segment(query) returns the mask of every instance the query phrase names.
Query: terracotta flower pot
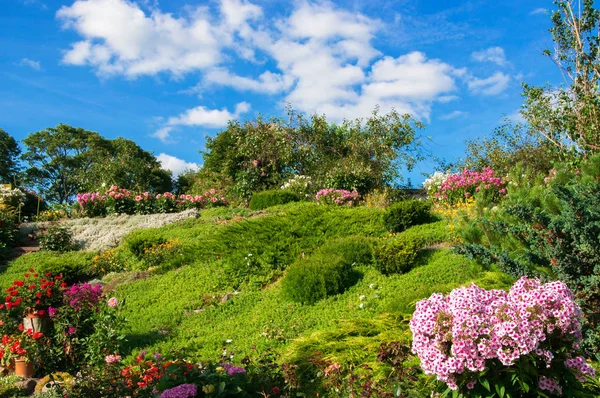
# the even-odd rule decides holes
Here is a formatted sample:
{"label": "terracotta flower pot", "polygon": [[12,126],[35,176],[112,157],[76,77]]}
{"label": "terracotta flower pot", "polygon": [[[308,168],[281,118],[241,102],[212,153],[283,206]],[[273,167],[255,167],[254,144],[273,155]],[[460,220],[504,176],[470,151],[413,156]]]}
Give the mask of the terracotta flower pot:
{"label": "terracotta flower pot", "polygon": [[25,329],[32,329],[33,332],[45,332],[47,328],[49,321],[48,317],[47,312],[41,315],[37,312],[28,312],[23,319],[23,325]]}
{"label": "terracotta flower pot", "polygon": [[15,375],[18,376],[25,378],[30,378],[33,376],[34,372],[34,367],[33,362],[27,362],[26,359],[21,357],[14,360],[15,368]]}

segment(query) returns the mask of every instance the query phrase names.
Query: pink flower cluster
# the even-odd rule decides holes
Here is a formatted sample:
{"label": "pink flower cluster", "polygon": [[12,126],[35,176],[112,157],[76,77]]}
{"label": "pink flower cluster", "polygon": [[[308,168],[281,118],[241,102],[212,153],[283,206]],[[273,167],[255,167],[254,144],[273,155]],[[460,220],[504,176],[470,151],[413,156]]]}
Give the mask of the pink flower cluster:
{"label": "pink flower cluster", "polygon": [[102,195],[96,192],[92,192],[90,193],[77,194],[76,199],[77,197],[77,201],[80,205],[80,206],[84,207],[89,204],[106,200],[106,195]]}
{"label": "pink flower cluster", "polygon": [[[433,294],[430,298],[418,302],[410,326],[413,336],[413,352],[419,356],[425,374],[434,374],[452,389],[458,389],[457,376],[464,373],[484,371],[489,364],[489,360],[498,360],[505,366],[513,365],[518,358],[530,354],[541,358],[549,369],[552,365],[553,355],[548,338],[559,339],[561,345],[576,349],[582,337],[581,328],[581,311],[568,287],[560,281],[543,284],[537,279],[523,277],[507,292],[500,290],[486,290],[475,285],[455,289],[448,296]],[[580,357],[567,360],[566,366],[572,369],[576,375],[593,375],[593,369]]]}
{"label": "pink flower cluster", "polygon": [[111,197],[115,199],[116,200],[121,200],[126,198],[130,198],[132,195],[132,193],[126,189],[113,185],[112,187],[105,192],[106,195]]}
{"label": "pink flower cluster", "polygon": [[356,191],[351,191],[339,189],[329,188],[327,189],[322,189],[318,191],[315,197],[316,201],[323,203],[341,205],[353,205],[357,203],[360,198],[360,194]]}
{"label": "pink flower cluster", "polygon": [[484,168],[482,172],[473,171],[466,169],[462,172],[458,174],[453,174],[447,175],[445,179],[435,191],[433,195],[436,200],[449,200],[452,202],[470,197],[481,190],[492,190],[499,195],[503,195],[507,192],[502,178],[495,176],[495,172],[490,168]]}

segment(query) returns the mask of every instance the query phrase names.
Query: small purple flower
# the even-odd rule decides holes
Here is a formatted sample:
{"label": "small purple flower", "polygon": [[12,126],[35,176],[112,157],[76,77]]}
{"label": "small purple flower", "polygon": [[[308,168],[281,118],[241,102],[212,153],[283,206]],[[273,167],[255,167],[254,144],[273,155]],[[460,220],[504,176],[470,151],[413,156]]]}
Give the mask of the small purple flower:
{"label": "small purple flower", "polygon": [[229,363],[222,363],[221,365],[230,377],[231,376],[235,374],[245,374],[246,370],[242,367],[235,366]]}
{"label": "small purple flower", "polygon": [[74,327],[69,327],[67,333],[67,335],[70,335],[76,332],[77,329]]}
{"label": "small purple flower", "polygon": [[164,391],[160,396],[160,398],[193,398],[197,396],[198,390],[197,386],[193,384],[183,384]]}
{"label": "small purple flower", "polygon": [[162,355],[159,353],[155,353],[154,356],[154,358],[156,361],[160,361],[162,359]]}
{"label": "small purple flower", "polygon": [[57,313],[57,309],[52,307],[49,307],[48,309],[48,313],[50,318],[54,318],[55,317]]}

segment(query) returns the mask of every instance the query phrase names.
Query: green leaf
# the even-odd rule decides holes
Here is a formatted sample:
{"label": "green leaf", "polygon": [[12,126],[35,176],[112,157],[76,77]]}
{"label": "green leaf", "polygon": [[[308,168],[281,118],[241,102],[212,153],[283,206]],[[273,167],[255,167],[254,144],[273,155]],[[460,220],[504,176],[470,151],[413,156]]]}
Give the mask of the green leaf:
{"label": "green leaf", "polygon": [[481,381],[482,386],[487,389],[490,393],[491,392],[491,388],[488,380],[485,380]]}

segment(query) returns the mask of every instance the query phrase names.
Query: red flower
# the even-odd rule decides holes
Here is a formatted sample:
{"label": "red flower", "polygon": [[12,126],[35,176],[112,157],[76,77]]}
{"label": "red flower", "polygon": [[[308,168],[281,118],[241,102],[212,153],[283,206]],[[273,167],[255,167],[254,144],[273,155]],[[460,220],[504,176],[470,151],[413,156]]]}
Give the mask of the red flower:
{"label": "red flower", "polygon": [[24,329],[24,327],[22,323],[20,323],[18,327],[20,331],[23,331]]}
{"label": "red flower", "polygon": [[45,315],[45,311],[43,310],[38,310],[38,314],[41,316],[44,316]]}
{"label": "red flower", "polygon": [[33,268],[32,267],[29,271],[30,273],[34,273],[35,272]]}
{"label": "red flower", "polygon": [[40,275],[37,273],[36,273],[34,274],[34,278],[36,278]]}
{"label": "red flower", "polygon": [[41,298],[42,297],[42,293],[40,292],[36,293],[35,295],[37,298]]}
{"label": "red flower", "polygon": [[43,333],[39,332],[34,332],[32,336],[34,340],[37,340],[43,337]]}
{"label": "red flower", "polygon": [[280,389],[276,386],[274,388],[273,386],[272,392],[275,394],[279,393]]}

